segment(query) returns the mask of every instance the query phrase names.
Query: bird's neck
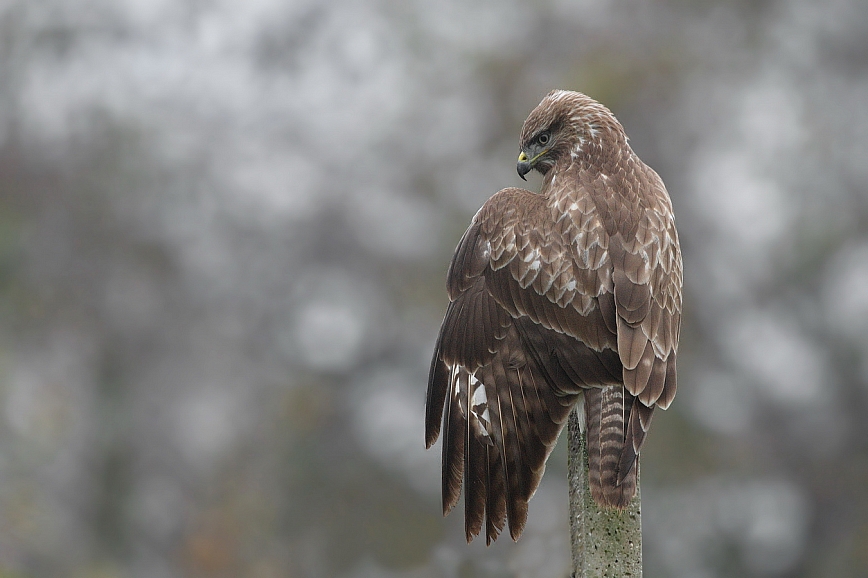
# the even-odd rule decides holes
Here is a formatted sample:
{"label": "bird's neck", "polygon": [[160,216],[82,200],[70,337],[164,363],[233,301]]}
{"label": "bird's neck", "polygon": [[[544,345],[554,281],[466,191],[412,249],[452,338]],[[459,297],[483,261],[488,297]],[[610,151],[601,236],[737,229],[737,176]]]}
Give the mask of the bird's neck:
{"label": "bird's neck", "polygon": [[577,146],[576,149],[558,159],[552,167],[543,176],[542,191],[558,183],[556,175],[564,175],[580,173],[595,175],[600,174],[611,174],[626,166],[632,166],[635,155],[624,138],[618,141],[607,140],[604,145],[602,140],[597,139],[586,141]]}

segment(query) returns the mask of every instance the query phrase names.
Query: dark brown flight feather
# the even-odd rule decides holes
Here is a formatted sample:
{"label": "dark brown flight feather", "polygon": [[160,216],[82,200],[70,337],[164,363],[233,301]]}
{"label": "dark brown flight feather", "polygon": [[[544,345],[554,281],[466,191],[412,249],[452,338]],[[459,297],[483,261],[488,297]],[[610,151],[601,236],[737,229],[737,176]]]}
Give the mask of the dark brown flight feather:
{"label": "dark brown flight feather", "polygon": [[676,393],[676,356],[681,319],[682,261],[670,199],[660,178],[635,155],[619,122],[605,107],[580,93],[554,90],[532,112],[522,127],[519,175],[535,169],[544,174],[540,194],[513,187],[499,191],[484,204],[460,241],[446,278],[450,301],[437,342],[429,376],[426,412],[426,444],[429,448],[443,432],[443,514],[456,506],[464,486],[466,536],[468,541],[485,529],[488,544],[506,527],[516,541],[526,524],[528,503],[539,484],[548,457],[575,404],[584,403],[592,496],[602,507],[625,508],[636,494],[638,456],[657,406],[666,410]]}

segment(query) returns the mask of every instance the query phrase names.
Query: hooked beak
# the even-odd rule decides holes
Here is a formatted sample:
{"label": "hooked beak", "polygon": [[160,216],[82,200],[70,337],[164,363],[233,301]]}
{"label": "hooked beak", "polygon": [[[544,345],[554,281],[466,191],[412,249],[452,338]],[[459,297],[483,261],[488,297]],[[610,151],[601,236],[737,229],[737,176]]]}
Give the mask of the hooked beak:
{"label": "hooked beak", "polygon": [[531,161],[528,157],[523,150],[518,157],[517,168],[517,172],[521,179],[526,181],[525,175],[532,170],[533,167]]}

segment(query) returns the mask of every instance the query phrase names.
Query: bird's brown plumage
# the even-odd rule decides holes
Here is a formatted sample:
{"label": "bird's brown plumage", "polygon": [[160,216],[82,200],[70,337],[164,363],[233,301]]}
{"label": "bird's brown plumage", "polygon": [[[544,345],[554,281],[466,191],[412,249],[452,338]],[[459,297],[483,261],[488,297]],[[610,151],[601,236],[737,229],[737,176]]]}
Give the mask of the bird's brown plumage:
{"label": "bird's brown plumage", "polygon": [[542,477],[546,461],[574,405],[583,401],[586,419],[591,492],[598,504],[625,508],[635,494],[638,456],[656,406],[667,409],[676,392],[676,359],[681,313],[682,262],[670,199],[660,178],[635,155],[619,122],[604,106],[577,92],[553,91],[531,112],[522,129],[519,175],[534,168],[544,175],[540,194],[512,187],[498,192],[483,205],[460,241],[446,277],[450,303],[439,334],[430,371],[426,410],[426,443],[429,448],[443,431],[443,509],[446,514],[458,503],[462,484],[465,492],[465,525],[468,542],[485,528],[489,544],[508,525],[512,539],[518,539],[526,522],[528,502]]}

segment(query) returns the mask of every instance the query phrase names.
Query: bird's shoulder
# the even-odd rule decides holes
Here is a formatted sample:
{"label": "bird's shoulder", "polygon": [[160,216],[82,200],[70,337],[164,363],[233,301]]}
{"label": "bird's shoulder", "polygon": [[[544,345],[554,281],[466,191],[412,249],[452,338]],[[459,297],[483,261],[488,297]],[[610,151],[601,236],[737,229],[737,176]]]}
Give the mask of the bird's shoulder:
{"label": "bird's shoulder", "polygon": [[541,195],[525,189],[511,187],[500,190],[489,198],[479,210],[472,220],[471,226],[478,225],[483,235],[489,235],[503,228],[518,225],[531,227],[540,225],[546,219],[546,199]]}
{"label": "bird's shoulder", "polygon": [[[497,270],[514,260],[520,252],[530,250],[529,244],[524,241],[532,231],[543,229],[547,218],[546,201],[540,195],[521,188],[505,188],[492,195],[477,212],[458,244],[447,275],[447,286],[452,299],[465,290],[488,268]],[[535,238],[541,237],[536,233]]]}

